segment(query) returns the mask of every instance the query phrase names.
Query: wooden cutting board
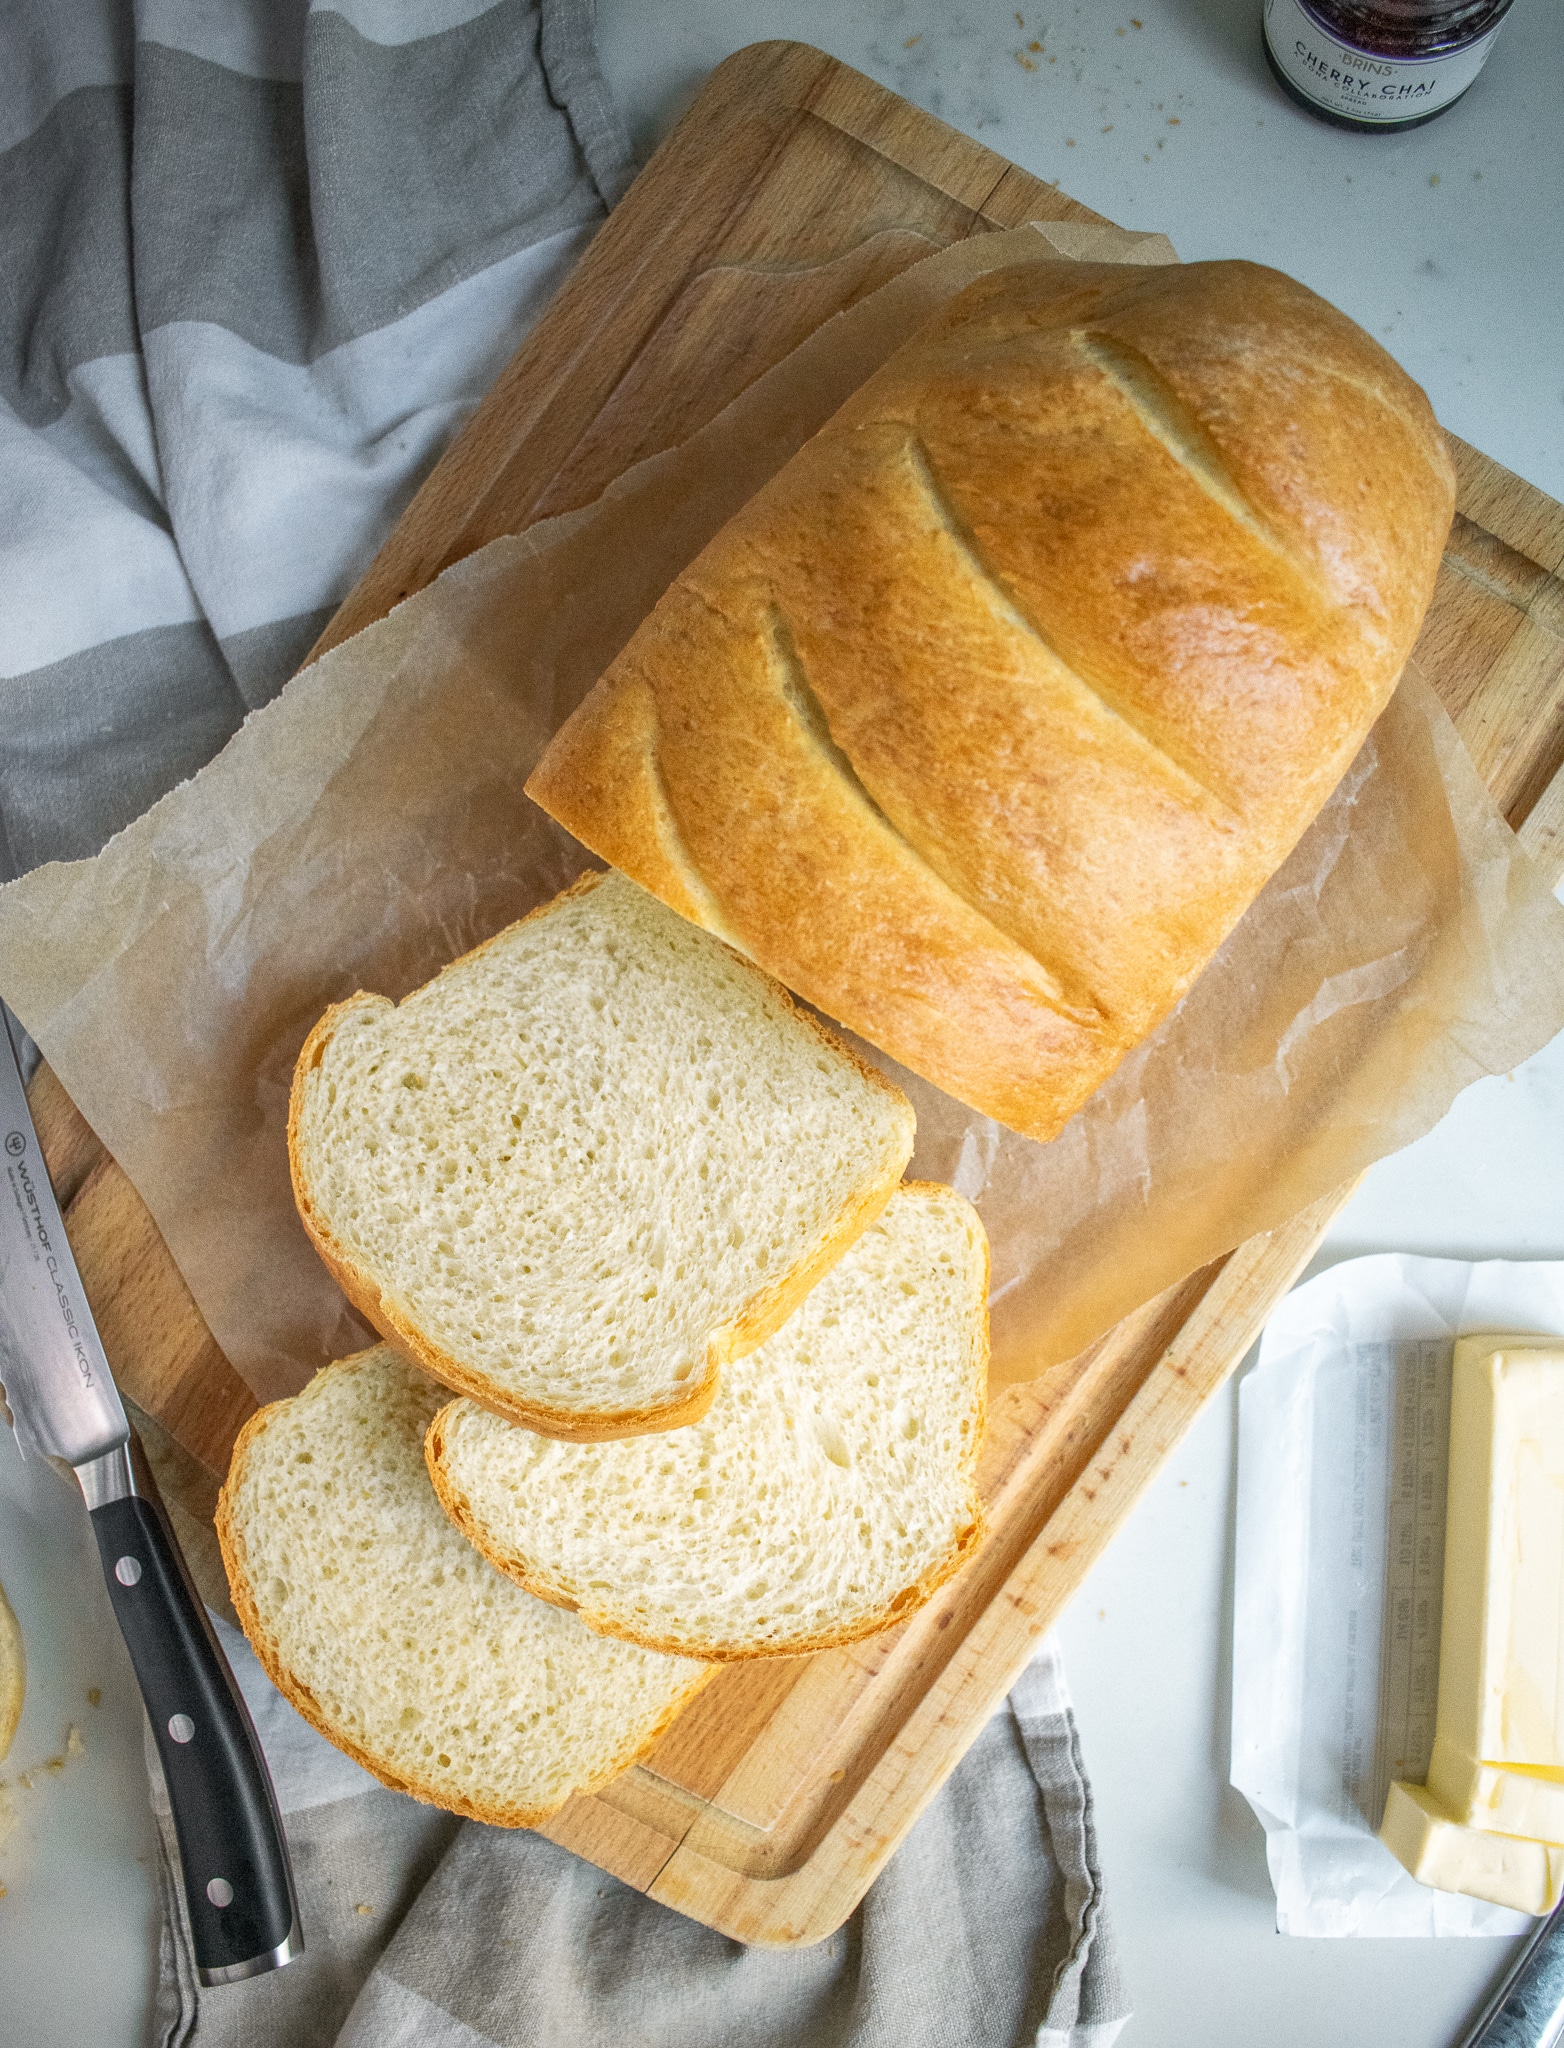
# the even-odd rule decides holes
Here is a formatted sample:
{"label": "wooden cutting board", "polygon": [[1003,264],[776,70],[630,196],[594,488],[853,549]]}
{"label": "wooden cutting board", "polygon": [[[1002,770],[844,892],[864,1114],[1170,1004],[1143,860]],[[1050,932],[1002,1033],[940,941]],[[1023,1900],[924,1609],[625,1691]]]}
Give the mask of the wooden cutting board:
{"label": "wooden cutting board", "polygon": [[[811,1657],[732,1666],[686,1711],[648,1759],[594,1798],[572,1800],[545,1832],[622,1879],[729,1935],[765,1944],[811,1943],[836,1929],[992,1712],[1115,1528],[1302,1267],[1348,1189],[1267,1236],[1249,1242],[1147,1305],[1077,1359],[995,1399],[981,1468],[992,1532],[976,1560],[917,1617],[868,1643]],[[720,68],[597,238],[576,273],[425,485],[320,642],[335,645],[483,542],[591,499],[633,460],[680,441],[826,318],[939,245],[1030,220],[1096,220],[1085,208],[814,49],[776,42],[743,50]],[[1555,878],[1564,860],[1564,509],[1459,442],[1460,509],[1418,653],[1503,811]],[[221,1601],[209,1516],[230,1444],[254,1402],[212,1340],[135,1193],[45,1069],[34,1085],[34,1109],[115,1373],[142,1422],[197,1569]]]}

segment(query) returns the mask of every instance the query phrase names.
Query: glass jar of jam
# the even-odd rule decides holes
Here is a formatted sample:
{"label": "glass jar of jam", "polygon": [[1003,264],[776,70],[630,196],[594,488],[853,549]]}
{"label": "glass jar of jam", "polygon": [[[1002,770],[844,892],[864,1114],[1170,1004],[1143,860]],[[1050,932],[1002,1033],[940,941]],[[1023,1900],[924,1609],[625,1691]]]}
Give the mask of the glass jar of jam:
{"label": "glass jar of jam", "polygon": [[1393,132],[1420,125],[1447,110],[1468,89],[1486,61],[1512,0],[1264,0],[1263,35],[1266,58],[1279,84],[1294,101],[1322,120],[1360,131]]}

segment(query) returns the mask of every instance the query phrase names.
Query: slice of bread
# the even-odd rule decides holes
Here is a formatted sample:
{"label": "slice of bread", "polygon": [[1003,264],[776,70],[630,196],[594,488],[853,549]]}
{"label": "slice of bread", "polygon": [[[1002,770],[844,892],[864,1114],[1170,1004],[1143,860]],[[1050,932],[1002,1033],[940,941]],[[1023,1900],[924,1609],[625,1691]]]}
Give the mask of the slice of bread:
{"label": "slice of bread", "polygon": [[649,1647],[714,1659],[795,1654],[861,1638],[909,1614],[954,1572],[980,1539],[984,1517],[973,1480],[984,1415],[988,1354],[986,1237],[972,1207],[950,1188],[914,1183],[900,1187],[883,1214],[763,1348],[728,1369],[714,1405],[699,1423],[653,1439],[591,1445],[566,1445],[517,1429],[467,1400],[448,1405],[435,1420],[425,1448],[437,1494],[464,1536],[529,1591],[576,1609],[590,1628]]}
{"label": "slice of bread", "polygon": [[346,1294],[390,1341],[454,1390],[542,1433],[587,1440],[666,1429],[694,1420],[711,1404],[723,1364],[765,1340],[883,1207],[911,1155],[915,1118],[906,1098],[750,964],[622,876],[595,874],[469,954],[398,1005],[363,993],[327,1012],[304,1045],[294,1076],[288,1138],[295,1193],[304,1224]]}
{"label": "slice of bread", "polygon": [[572,1616],[532,1598],[484,1562],[444,1516],[429,1484],[421,1445],[444,1393],[387,1347],[381,1346],[324,1369],[299,1396],[261,1409],[242,1430],[219,1502],[217,1528],[236,1611],[270,1679],[313,1726],[387,1785],[457,1813],[505,1826],[535,1826],[573,1795],[600,1786],[644,1752],[715,1667],[602,1640]]}

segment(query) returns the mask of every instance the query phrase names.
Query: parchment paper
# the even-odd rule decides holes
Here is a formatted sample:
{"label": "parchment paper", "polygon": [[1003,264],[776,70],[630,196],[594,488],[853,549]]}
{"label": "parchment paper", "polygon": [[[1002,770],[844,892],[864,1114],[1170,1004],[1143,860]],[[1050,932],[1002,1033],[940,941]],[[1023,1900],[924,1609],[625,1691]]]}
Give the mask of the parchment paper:
{"label": "parchment paper", "polygon": [[1390,1780],[1425,1781],[1433,1742],[1442,1608],[1444,1531],[1453,1340],[1487,1330],[1564,1335],[1564,1263],[1464,1262],[1383,1254],[1338,1264],[1290,1295],[1268,1321],[1257,1366],[1240,1387],[1233,1660],[1232,1779],[1264,1825],[1280,1933],[1308,1936],[1516,1935],[1535,1925],[1529,1915],[1418,1884],[1376,1838]]}
{"label": "parchment paper", "polygon": [[[552,895],[588,863],[585,852],[526,801],[521,788],[542,747],[682,565],[925,315],[980,273],[1012,263],[1087,258],[1173,261],[1161,238],[1054,226],[981,237],[929,258],[820,330],[683,446],[636,466],[593,505],[489,546],[299,676],[203,769],[89,860],[43,868],[0,890],[0,988],[145,1200],[220,1344],[262,1399],[295,1391],[321,1362],[367,1340],[304,1240],[290,1201],[283,1136],[288,1082],[297,1047],[324,1006],[363,986],[398,998],[462,950]],[[1409,675],[1329,806],[1182,1005],[1047,1148],[1017,1137],[905,1074],[920,1119],[915,1173],[953,1182],[977,1202],[993,1241],[996,1377],[1023,1378],[1069,1356],[1143,1299],[1428,1129],[1467,1081],[1512,1067],[1564,1025],[1564,917],[1495,812],[1431,691]]]}

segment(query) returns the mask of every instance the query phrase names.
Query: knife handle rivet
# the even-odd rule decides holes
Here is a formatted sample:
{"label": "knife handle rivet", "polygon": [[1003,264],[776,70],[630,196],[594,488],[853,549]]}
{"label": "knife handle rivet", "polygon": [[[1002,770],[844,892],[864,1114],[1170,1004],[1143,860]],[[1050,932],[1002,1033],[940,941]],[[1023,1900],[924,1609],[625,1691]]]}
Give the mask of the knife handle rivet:
{"label": "knife handle rivet", "polygon": [[183,1713],[175,1713],[167,1723],[168,1733],[176,1743],[186,1744],[194,1737],[195,1725],[191,1717]]}
{"label": "knife handle rivet", "polygon": [[114,1567],[114,1574],[119,1583],[126,1587],[132,1587],[138,1583],[142,1575],[142,1566],[139,1560],[132,1556],[126,1555],[119,1558]]}
{"label": "knife handle rivet", "polygon": [[232,1902],[234,1895],[233,1886],[223,1877],[214,1877],[206,1886],[206,1895],[211,1903],[218,1908],[225,1908]]}

